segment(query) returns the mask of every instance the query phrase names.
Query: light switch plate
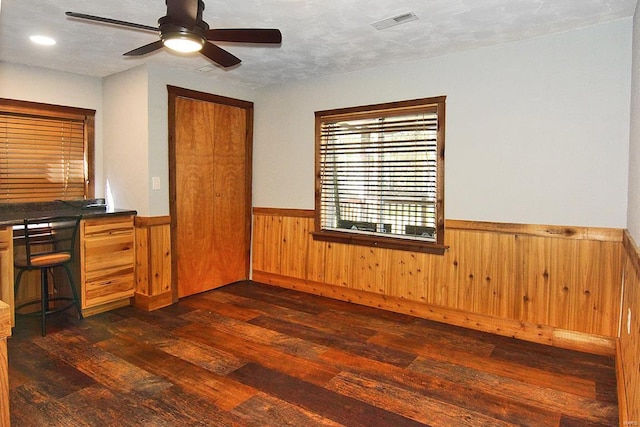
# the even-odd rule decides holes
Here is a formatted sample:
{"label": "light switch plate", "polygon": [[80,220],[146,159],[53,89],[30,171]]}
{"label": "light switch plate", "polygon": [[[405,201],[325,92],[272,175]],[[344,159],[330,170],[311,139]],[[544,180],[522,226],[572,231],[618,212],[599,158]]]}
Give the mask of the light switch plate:
{"label": "light switch plate", "polygon": [[153,190],[157,190],[161,189],[160,177],[152,177],[152,188]]}

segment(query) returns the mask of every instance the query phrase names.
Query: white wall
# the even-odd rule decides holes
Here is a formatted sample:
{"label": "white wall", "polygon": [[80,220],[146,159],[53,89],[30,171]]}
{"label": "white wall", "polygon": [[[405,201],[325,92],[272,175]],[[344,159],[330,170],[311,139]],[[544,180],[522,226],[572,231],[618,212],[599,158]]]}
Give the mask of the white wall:
{"label": "white wall", "polygon": [[445,209],[446,218],[506,222],[611,227],[625,227],[628,176],[629,106],[632,20],[625,19],[584,29],[424,60],[328,78],[263,89],[257,98],[254,138],[254,206],[313,209],[314,203],[314,111],[319,110],[442,95],[447,95]]}
{"label": "white wall", "polygon": [[633,26],[632,73],[630,135],[629,165],[628,204],[627,222],[626,226],[636,243],[640,243],[640,2],[636,8]]}
{"label": "white wall", "polygon": [[[103,79],[64,73],[46,69],[0,62],[0,97],[92,109],[96,110],[96,196],[112,198],[114,208],[136,209],[141,216],[169,215],[168,188],[168,143],[167,84],[229,97],[252,101],[254,90],[215,82],[200,73],[144,65],[139,67],[109,76]],[[161,177],[161,190],[151,190],[151,180],[153,176]]]}
{"label": "white wall", "polygon": [[[140,216],[158,216],[169,215],[168,116],[168,85],[251,101],[253,91],[212,81],[200,73],[166,68],[155,65],[147,65],[104,78],[105,144],[105,170],[113,193],[114,203],[117,208],[129,208],[137,210]],[[152,177],[160,178],[160,189],[152,189]]]}
{"label": "white wall", "polygon": [[[135,208],[142,216],[168,215],[167,84],[255,102],[254,155],[254,206],[312,209],[314,201],[314,156],[313,113],[317,110],[442,95],[447,95],[446,186],[446,218],[459,219],[613,227],[628,227],[638,241],[640,235],[640,121],[631,121],[631,150],[629,144],[632,19],[627,19],[584,29],[514,43],[312,81],[300,82],[256,91],[211,81],[198,73],[165,69],[156,66],[142,67],[101,79],[0,62],[0,97],[96,109],[96,196],[105,196],[104,184],[108,178],[117,208]],[[634,111],[639,108],[640,68],[636,45],[634,76]],[[151,177],[161,177],[161,190],[151,190]]]}
{"label": "white wall", "polygon": [[136,209],[140,215],[145,215],[149,212],[148,167],[147,155],[148,149],[148,111],[147,69],[145,65],[103,78],[103,88],[104,142],[104,162],[106,186],[106,195],[109,204],[116,208]]}
{"label": "white wall", "polygon": [[[146,65],[104,78],[105,154],[105,175],[110,185],[115,207],[135,209],[142,216],[158,216],[169,215],[168,118],[168,98],[167,85],[171,85],[218,95],[233,97],[251,101],[252,91],[210,81],[204,76],[196,72],[164,68],[156,65]],[[160,189],[152,189],[152,177],[160,178]]]}
{"label": "white wall", "polygon": [[39,68],[0,62],[0,97],[4,98],[66,106],[96,110],[95,121],[95,183],[96,197],[104,196],[103,163],[103,139],[102,94],[101,79]]}
{"label": "white wall", "polygon": [[[168,164],[168,98],[167,85],[169,85],[252,102],[256,92],[250,89],[213,81],[200,72],[168,69],[163,67],[149,65],[148,108],[148,130],[149,134],[148,155],[149,172],[148,179],[148,188],[151,189],[151,177],[159,177],[161,185],[160,190],[150,190],[149,202],[150,200],[148,215],[155,216],[169,215]],[[220,70],[211,71],[221,73],[226,71]]]}

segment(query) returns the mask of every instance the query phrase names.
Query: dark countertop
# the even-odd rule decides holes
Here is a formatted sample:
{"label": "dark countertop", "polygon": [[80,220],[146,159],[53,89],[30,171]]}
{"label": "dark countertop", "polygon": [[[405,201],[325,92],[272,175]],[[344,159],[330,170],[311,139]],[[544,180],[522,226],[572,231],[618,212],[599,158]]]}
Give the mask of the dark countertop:
{"label": "dark countertop", "polygon": [[34,219],[62,216],[81,216],[83,219],[88,218],[107,217],[115,215],[135,215],[138,213],[134,210],[118,209],[108,210],[103,199],[93,199],[89,200],[83,200],[44,202],[10,203],[0,203],[0,227],[16,225],[21,224],[25,218]]}

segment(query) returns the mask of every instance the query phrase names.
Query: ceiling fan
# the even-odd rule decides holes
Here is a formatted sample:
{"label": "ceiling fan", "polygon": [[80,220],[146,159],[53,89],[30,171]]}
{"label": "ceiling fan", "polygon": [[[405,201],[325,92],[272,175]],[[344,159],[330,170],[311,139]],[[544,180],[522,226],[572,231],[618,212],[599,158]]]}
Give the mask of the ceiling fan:
{"label": "ceiling fan", "polygon": [[159,34],[160,40],[148,44],[124,53],[125,56],[137,56],[144,55],[165,47],[183,53],[200,51],[207,58],[225,68],[239,64],[241,60],[232,54],[212,43],[211,41],[278,44],[282,41],[281,32],[277,29],[210,29],[208,24],[201,18],[205,6],[203,0],[166,0],[167,14],[158,20],[158,27],[150,26],[75,12],[66,12],[66,16],[155,32]]}

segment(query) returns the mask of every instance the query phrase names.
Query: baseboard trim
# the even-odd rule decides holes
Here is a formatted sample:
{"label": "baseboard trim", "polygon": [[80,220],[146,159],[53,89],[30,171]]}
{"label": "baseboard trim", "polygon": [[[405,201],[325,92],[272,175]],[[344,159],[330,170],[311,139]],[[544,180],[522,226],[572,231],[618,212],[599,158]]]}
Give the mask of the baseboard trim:
{"label": "baseboard trim", "polygon": [[139,293],[134,294],[134,300],[133,305],[138,308],[142,309],[146,311],[151,311],[171,305],[173,302],[172,294],[171,290],[170,290],[161,294],[150,296]]}
{"label": "baseboard trim", "polygon": [[289,277],[261,271],[253,270],[251,279],[254,281],[331,298],[418,317],[443,323],[547,345],[601,355],[612,356],[616,355],[616,343],[614,338],[600,336],[556,328],[544,325],[528,323],[510,319],[499,318],[451,309],[395,297]]}
{"label": "baseboard trim", "polygon": [[620,426],[628,427],[630,425],[624,422],[629,420],[629,416],[627,406],[627,396],[625,384],[624,365],[622,359],[622,353],[619,338],[615,340],[616,344],[616,357],[615,364],[616,374],[617,394]]}

